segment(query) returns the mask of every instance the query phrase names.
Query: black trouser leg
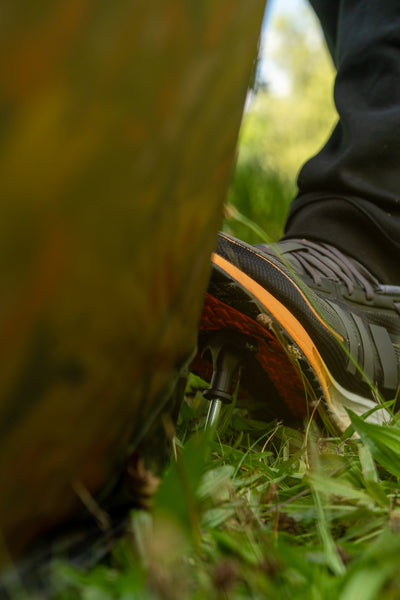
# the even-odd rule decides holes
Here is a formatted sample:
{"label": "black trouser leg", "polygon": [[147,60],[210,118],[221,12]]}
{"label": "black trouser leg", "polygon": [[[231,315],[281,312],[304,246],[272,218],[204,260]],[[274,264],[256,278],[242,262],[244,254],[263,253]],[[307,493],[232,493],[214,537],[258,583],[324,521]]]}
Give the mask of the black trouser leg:
{"label": "black trouser leg", "polygon": [[335,100],[339,116],[339,121],[330,138],[321,151],[304,165],[298,177],[299,194],[292,204],[286,226],[285,237],[307,237],[334,244],[363,263],[383,282],[400,285],[400,0],[310,0],[321,22],[337,71],[335,87]]}

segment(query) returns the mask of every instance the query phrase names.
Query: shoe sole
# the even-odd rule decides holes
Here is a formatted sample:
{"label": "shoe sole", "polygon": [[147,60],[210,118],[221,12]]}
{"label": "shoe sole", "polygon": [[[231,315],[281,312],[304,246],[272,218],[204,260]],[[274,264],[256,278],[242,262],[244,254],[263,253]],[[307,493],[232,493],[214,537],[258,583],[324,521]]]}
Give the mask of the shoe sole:
{"label": "shoe sole", "polygon": [[[199,325],[200,336],[206,339],[212,332],[223,330],[238,330],[253,339],[258,347],[255,358],[285,404],[296,418],[305,418],[309,416],[316,403],[322,418],[329,421],[337,431],[342,432],[349,426],[350,422],[346,407],[361,415],[376,408],[377,402],[360,396],[343,388],[332,376],[313,341],[298,319],[278,300],[255,281],[221,256],[214,254],[212,258],[214,277],[218,272],[218,282],[210,285]],[[390,420],[390,414],[383,409],[374,411],[367,417],[367,421],[381,424]],[[210,366],[198,355],[193,369],[206,379],[210,379]]]}

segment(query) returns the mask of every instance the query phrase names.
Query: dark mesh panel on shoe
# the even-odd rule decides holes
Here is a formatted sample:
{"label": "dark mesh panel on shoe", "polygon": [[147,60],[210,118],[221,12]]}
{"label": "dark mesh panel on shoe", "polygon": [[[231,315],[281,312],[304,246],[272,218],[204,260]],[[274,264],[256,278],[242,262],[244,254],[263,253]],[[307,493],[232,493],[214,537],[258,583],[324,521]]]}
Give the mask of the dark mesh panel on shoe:
{"label": "dark mesh panel on shoe", "polygon": [[[219,254],[227,259],[262,286],[267,288],[279,300],[284,302],[286,307],[295,313],[300,322],[308,324],[311,337],[319,337],[322,348],[321,353],[327,357],[330,363],[334,365],[334,372],[344,370],[343,355],[338,343],[332,343],[332,335],[317,316],[316,312],[318,305],[317,299],[310,293],[308,298],[299,293],[299,289],[282,265],[275,264],[272,258],[264,256],[250,247],[240,245],[224,236],[220,236],[217,250]],[[341,336],[345,335],[339,322],[331,309],[327,308],[329,312],[333,323],[328,325]],[[355,386],[353,377],[348,377],[347,383],[351,389]],[[369,391],[366,386],[365,392]],[[324,340],[329,337],[329,341]]]}
{"label": "dark mesh panel on shoe", "polygon": [[[393,307],[393,298],[377,292],[371,301],[366,301],[364,293],[357,289],[350,295],[345,285],[340,286],[333,282],[332,287],[322,290],[310,286],[311,281],[309,277],[297,274],[282,262],[281,257],[268,255],[221,233],[219,238],[216,252],[258,283],[288,308],[305,327],[311,337],[317,345],[333,376],[337,380],[351,392],[371,397],[371,385],[381,380],[383,371],[377,349],[369,325],[376,325],[384,328],[395,335],[400,335],[399,317]],[[362,338],[361,343],[371,339],[359,356],[352,357],[353,361],[360,364],[361,369],[348,369],[350,348],[354,345],[354,334]],[[353,317],[350,331],[348,325],[332,307],[332,300],[344,312],[352,311],[358,320],[358,325]],[[385,388],[387,381],[393,382],[393,377],[382,381],[381,392],[386,399],[393,399],[394,391],[392,384],[389,389]],[[363,365],[366,372],[362,373]]]}

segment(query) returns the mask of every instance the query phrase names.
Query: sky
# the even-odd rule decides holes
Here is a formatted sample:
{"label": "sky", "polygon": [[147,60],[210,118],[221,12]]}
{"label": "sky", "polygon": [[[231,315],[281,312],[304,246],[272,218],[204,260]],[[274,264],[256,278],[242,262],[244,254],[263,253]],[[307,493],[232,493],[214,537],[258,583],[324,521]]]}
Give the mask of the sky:
{"label": "sky", "polygon": [[313,12],[307,0],[268,0],[265,13],[262,31],[259,72],[260,81],[267,81],[270,92],[279,95],[285,95],[290,92],[290,82],[285,74],[278,69],[272,58],[272,52],[278,40],[276,32],[274,28],[274,21],[282,15],[287,15],[299,19],[303,19],[309,36],[322,36],[318,26],[313,27],[314,21],[306,18],[308,13]]}
{"label": "sky", "polygon": [[264,23],[268,21],[269,16],[281,13],[286,14],[295,14],[301,11],[305,3],[306,5],[306,0],[267,0],[267,4],[266,9]]}

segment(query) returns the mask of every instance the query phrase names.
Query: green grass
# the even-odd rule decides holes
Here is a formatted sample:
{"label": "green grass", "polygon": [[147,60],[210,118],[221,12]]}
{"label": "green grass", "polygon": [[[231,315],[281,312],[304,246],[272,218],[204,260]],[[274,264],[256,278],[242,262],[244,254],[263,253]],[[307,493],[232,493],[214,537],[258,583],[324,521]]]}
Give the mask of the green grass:
{"label": "green grass", "polygon": [[201,429],[204,418],[203,402],[198,393],[182,411],[178,431],[181,440],[176,440],[177,454],[164,475],[151,513],[133,512],[131,518],[132,533],[117,546],[109,562],[84,573],[60,565],[54,572],[59,600],[101,600],[105,599],[146,600],[298,599],[316,599],[337,598],[348,600],[394,599],[400,597],[400,575],[398,567],[400,552],[400,508],[399,489],[400,467],[400,427],[395,423],[390,426],[369,425],[353,414],[352,423],[360,438],[348,437],[352,431],[339,438],[326,437],[313,422],[306,432],[293,430],[280,423],[264,423],[253,421],[241,410],[226,406],[218,431],[212,436]]}

